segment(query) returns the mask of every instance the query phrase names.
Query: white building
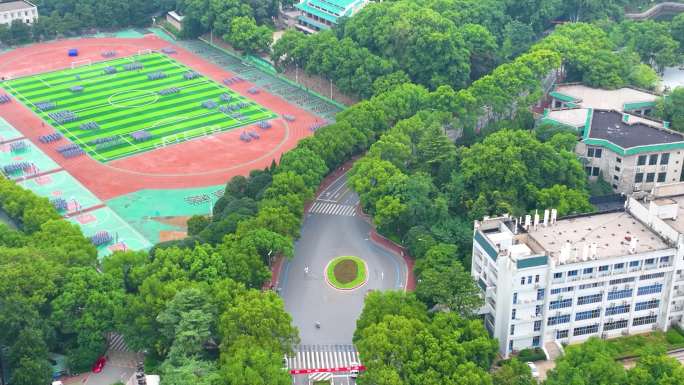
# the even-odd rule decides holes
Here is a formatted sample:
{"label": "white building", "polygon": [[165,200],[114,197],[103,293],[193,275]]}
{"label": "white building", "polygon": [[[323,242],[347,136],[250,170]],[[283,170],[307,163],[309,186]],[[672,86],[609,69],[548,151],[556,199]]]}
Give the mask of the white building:
{"label": "white building", "polygon": [[[546,210],[543,214],[521,218],[502,217],[485,219],[475,224],[471,273],[483,291],[485,304],[481,310],[487,328],[500,343],[500,353],[505,356],[525,348],[540,347],[553,357],[562,348],[560,343],[577,343],[594,336],[605,338],[666,329],[672,324],[683,325],[684,303],[684,219],[684,196],[667,197],[663,196],[644,204],[630,197],[626,204],[626,210],[576,216],[556,220],[555,210]],[[670,189],[684,195],[684,185],[676,184]]]}
{"label": "white building", "polygon": [[19,20],[27,24],[32,24],[38,17],[38,10],[35,5],[27,1],[13,1],[9,2],[0,3],[0,24],[10,25],[13,20]]}

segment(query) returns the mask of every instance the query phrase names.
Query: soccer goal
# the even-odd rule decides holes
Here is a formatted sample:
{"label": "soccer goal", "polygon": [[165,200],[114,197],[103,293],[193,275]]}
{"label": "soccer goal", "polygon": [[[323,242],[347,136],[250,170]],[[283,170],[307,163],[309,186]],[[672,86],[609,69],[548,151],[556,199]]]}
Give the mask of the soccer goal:
{"label": "soccer goal", "polygon": [[85,60],[80,60],[72,62],[71,65],[71,69],[73,69],[81,67],[90,66],[92,63],[90,59],[83,59]]}
{"label": "soccer goal", "polygon": [[141,55],[145,55],[153,53],[151,49],[141,49],[143,50],[138,50],[138,54],[139,56]]}

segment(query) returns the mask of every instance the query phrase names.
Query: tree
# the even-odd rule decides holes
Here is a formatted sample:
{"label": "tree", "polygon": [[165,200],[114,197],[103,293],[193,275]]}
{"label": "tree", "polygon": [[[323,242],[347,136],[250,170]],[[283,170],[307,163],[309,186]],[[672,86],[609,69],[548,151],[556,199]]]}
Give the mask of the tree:
{"label": "tree", "polygon": [[536,385],[537,381],[533,377],[529,366],[525,363],[520,361],[516,358],[512,358],[503,364],[501,368],[492,373],[492,377],[493,385]]}
{"label": "tree", "polygon": [[200,385],[214,385],[219,383],[220,377],[216,365],[212,362],[202,360],[192,357],[190,358],[183,358],[176,361],[165,361],[160,368],[165,385],[185,385],[189,384]]}
{"label": "tree", "polygon": [[206,216],[200,215],[194,215],[188,219],[187,224],[187,231],[189,236],[197,235],[204,229],[209,225],[210,221]]}
{"label": "tree", "polygon": [[659,117],[671,123],[671,128],[680,131],[684,131],[684,87],[677,87],[668,95],[658,101],[657,108],[657,113]]}
{"label": "tree", "polygon": [[471,317],[479,308],[484,303],[479,295],[479,290],[469,273],[464,270],[462,265],[458,261],[454,261],[452,264],[444,268],[431,268],[423,270],[416,288],[416,296],[430,307],[437,305],[442,305],[454,312],[465,317]]}
{"label": "tree", "polygon": [[675,358],[662,354],[647,354],[638,360],[636,367],[628,371],[628,385],[672,385],[684,383],[684,367]]}
{"label": "tree", "polygon": [[181,357],[197,356],[202,352],[204,345],[212,337],[211,330],[215,330],[216,314],[206,299],[206,294],[197,288],[189,288],[178,292],[156,319],[160,326],[160,331],[165,340],[160,342],[167,346],[165,350],[170,348],[169,356],[176,361]]}
{"label": "tree", "polygon": [[356,323],[356,329],[353,341],[357,341],[361,332],[366,328],[373,324],[379,323],[388,315],[394,315],[406,317],[408,319],[415,319],[427,322],[427,309],[424,304],[417,300],[414,294],[401,291],[387,291],[383,292],[377,291],[372,291],[365,297],[363,311]]}
{"label": "tree", "polygon": [[241,385],[245,384],[256,385],[287,385],[292,383],[291,376],[282,366],[282,354],[278,351],[273,351],[263,347],[252,338],[247,336],[243,336],[232,342],[230,348],[221,354],[221,374],[225,384],[232,385]]}
{"label": "tree", "polygon": [[36,359],[32,357],[22,357],[17,366],[13,370],[10,380],[12,384],[19,385],[43,385],[49,382],[51,379],[52,370],[47,359]]}
{"label": "tree", "polygon": [[27,43],[31,41],[31,28],[20,19],[16,19],[12,21],[9,29],[9,33],[13,44],[23,44]]}
{"label": "tree", "polygon": [[684,49],[684,14],[680,13],[673,18],[670,25],[671,33],[672,38],[679,42],[680,46],[680,50]]}
{"label": "tree", "polygon": [[234,307],[229,308],[220,317],[219,330],[222,340],[222,351],[229,351],[235,342],[242,336],[252,337],[252,346],[259,346],[282,354],[291,353],[293,348],[299,341],[296,328],[291,325],[291,317],[284,309],[282,299],[276,294],[272,292],[262,292],[255,290],[250,290],[242,296],[238,297]]}
{"label": "tree", "polygon": [[591,212],[595,210],[593,206],[589,202],[589,195],[585,190],[570,189],[566,186],[562,185],[554,185],[554,186],[540,190],[537,194],[538,209],[549,209],[554,208],[558,210],[558,215],[563,216],[571,214]]}
{"label": "tree", "polygon": [[604,384],[617,385],[626,384],[627,379],[626,372],[621,363],[615,361],[605,343],[601,340],[594,337],[580,345],[569,346],[566,350],[566,354],[556,361],[556,367],[548,373],[546,385],[564,385],[568,384],[583,385],[600,385]]}
{"label": "tree", "polygon": [[250,17],[236,17],[232,19],[228,33],[223,35],[224,40],[232,44],[235,49],[243,51],[250,54],[268,53],[272,42],[272,33],[269,27],[265,26],[257,26],[255,20]]}

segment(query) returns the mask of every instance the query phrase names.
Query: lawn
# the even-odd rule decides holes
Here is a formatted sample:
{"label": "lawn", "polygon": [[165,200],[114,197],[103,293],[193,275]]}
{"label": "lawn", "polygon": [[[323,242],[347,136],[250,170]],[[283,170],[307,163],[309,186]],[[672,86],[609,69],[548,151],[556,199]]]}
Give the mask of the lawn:
{"label": "lawn", "polygon": [[[218,132],[232,129],[272,118],[276,115],[253,101],[201,75],[188,80],[183,76],[191,72],[190,68],[161,53],[149,53],[95,63],[71,69],[62,70],[5,81],[0,85],[96,160],[104,162],[132,155],[163,146]],[[58,122],[48,114],[67,111],[75,115],[75,120],[68,122]],[[126,70],[124,66],[135,62],[143,65],[141,70]],[[55,103],[54,107],[44,111],[35,106],[45,102]],[[163,77],[151,81],[147,75],[162,72]],[[205,101],[213,101],[216,105],[213,109],[202,106]],[[108,67],[113,67],[117,72],[109,75],[104,71]],[[80,127],[83,123],[97,124],[88,129]],[[219,107],[231,107],[231,111],[221,112]],[[160,91],[176,88],[177,92],[165,93]],[[76,86],[84,87],[80,92],[71,88]]]}
{"label": "lawn", "polygon": [[684,347],[684,336],[681,330],[673,327],[666,332],[657,331],[648,333],[622,337],[606,340],[606,344],[613,352],[616,359],[619,359],[634,356],[638,356],[647,351],[660,350],[665,351]]}
{"label": "lawn", "polygon": [[361,259],[354,256],[342,256],[334,259],[330,262],[326,270],[326,276],[329,283],[336,288],[341,289],[351,289],[356,288],[363,284],[367,280],[366,263]]}

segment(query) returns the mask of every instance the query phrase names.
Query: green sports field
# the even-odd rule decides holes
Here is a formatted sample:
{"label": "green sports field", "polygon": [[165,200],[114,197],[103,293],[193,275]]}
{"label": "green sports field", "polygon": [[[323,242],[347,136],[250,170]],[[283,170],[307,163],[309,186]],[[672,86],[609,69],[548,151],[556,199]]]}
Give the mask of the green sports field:
{"label": "green sports field", "polygon": [[[273,118],[275,114],[245,97],[203,76],[188,81],[184,77],[191,69],[163,54],[151,53],[94,63],[73,68],[5,81],[0,85],[96,160],[104,162],[146,151],[163,146]],[[69,110],[77,116],[76,121],[60,124],[47,114]],[[42,102],[54,102],[56,106],[43,112],[35,106]],[[131,134],[143,130],[150,134],[147,139],[136,141]],[[245,103],[242,107],[226,113],[219,111],[219,107],[240,104]],[[123,66],[135,62],[142,64],[143,69],[126,71]],[[162,72],[167,76],[163,79],[149,80],[148,73]],[[213,100],[219,106],[211,109],[203,107],[202,102]],[[180,92],[162,95],[158,91],[177,87]],[[99,128],[82,129],[81,124],[95,122]],[[115,67],[117,73],[105,74],[105,67]],[[222,94],[230,94],[230,101],[225,102],[220,99]],[[83,91],[71,91],[74,86],[83,86]]]}

